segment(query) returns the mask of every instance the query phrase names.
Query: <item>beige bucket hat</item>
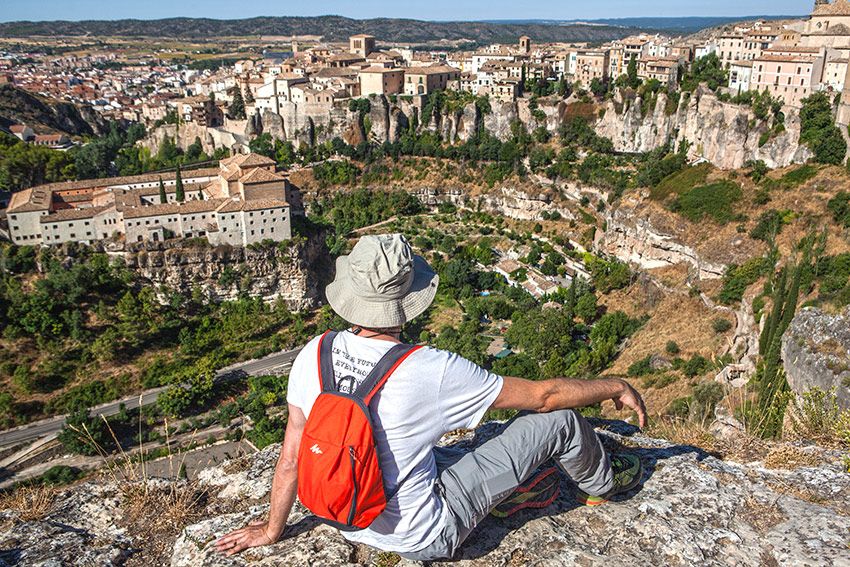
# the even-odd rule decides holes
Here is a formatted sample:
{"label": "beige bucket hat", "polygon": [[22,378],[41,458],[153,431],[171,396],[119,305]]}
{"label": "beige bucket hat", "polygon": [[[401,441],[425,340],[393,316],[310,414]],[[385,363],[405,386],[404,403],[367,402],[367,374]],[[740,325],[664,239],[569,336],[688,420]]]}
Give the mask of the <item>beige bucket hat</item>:
{"label": "beige bucket hat", "polygon": [[439,278],[422,257],[414,255],[408,242],[402,234],[366,235],[357,242],[349,255],[339,257],[336,262],[336,278],[326,289],[326,296],[332,309],[345,320],[356,325],[372,328],[389,328],[403,325],[425,311],[433,301],[438,287]]}

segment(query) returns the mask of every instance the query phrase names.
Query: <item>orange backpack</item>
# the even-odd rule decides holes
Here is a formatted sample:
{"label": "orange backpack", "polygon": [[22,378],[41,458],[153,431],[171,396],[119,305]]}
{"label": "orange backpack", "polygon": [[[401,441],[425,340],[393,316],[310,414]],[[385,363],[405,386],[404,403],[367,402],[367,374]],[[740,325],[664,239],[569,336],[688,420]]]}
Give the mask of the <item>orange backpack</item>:
{"label": "orange backpack", "polygon": [[378,515],[382,513],[392,495],[386,493],[377,453],[374,431],[369,403],[399,365],[420,346],[397,344],[383,356],[365,379],[351,395],[337,391],[332,361],[332,345],[336,332],[326,332],[319,341],[318,363],[321,392],[313,406],[304,429],[298,455],[298,496],[302,504],[321,520],[342,530],[353,531],[368,527]]}

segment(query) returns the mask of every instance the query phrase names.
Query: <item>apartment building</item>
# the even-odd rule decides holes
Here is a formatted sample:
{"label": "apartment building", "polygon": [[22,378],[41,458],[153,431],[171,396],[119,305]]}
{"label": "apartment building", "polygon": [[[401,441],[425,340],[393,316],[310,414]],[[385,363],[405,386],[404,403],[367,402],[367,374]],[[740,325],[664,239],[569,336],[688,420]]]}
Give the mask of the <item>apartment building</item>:
{"label": "apartment building", "polygon": [[609,75],[609,54],[607,50],[577,50],[576,71],[573,78],[584,86],[588,87],[594,79],[605,80]]}
{"label": "apartment building", "polygon": [[434,66],[405,68],[404,73],[404,94],[409,95],[427,95],[437,90],[445,90],[448,86],[450,81],[458,81],[462,75],[460,70],[449,66],[439,65]]}
{"label": "apartment building", "polygon": [[759,91],[767,90],[772,96],[780,98],[786,105],[799,107],[803,99],[809,96],[819,84],[823,72],[824,58],[816,52],[812,52],[804,48],[795,48],[780,50],[765,50],[762,55],[753,61],[752,80],[752,89]]}

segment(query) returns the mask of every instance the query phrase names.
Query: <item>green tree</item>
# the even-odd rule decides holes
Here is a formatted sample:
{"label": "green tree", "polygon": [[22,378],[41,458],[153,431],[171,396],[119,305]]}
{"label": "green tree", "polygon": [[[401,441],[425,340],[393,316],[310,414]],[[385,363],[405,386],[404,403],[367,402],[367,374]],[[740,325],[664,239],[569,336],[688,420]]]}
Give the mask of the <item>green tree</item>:
{"label": "green tree", "polygon": [[163,181],[161,177],[159,177],[159,195],[160,203],[163,204],[167,203],[167,196],[165,188]]}
{"label": "green tree", "polygon": [[819,163],[838,165],[842,163],[847,153],[847,146],[839,128],[834,123],[832,104],[827,94],[823,92],[817,92],[803,100],[800,115],[801,124],[800,141],[808,145],[814,154],[814,160]]}
{"label": "green tree", "polygon": [[176,169],[175,188],[176,193],[175,196],[176,201],[181,202],[185,202],[185,191],[182,179],[181,170],[179,164]]}
{"label": "green tree", "polygon": [[245,105],[241,90],[238,86],[233,88],[232,100],[228,108],[228,112],[231,117],[237,120],[243,120],[246,118]]}
{"label": "green tree", "polygon": [[638,76],[637,69],[637,60],[635,55],[632,55],[629,61],[627,68],[627,83],[629,87],[635,89],[639,87],[642,81]]}

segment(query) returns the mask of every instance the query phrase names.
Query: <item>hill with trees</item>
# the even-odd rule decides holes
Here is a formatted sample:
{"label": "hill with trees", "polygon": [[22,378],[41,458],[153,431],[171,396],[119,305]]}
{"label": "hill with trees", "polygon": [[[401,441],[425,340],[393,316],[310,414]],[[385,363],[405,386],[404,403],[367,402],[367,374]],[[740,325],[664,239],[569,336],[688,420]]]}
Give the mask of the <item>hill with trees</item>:
{"label": "hill with trees", "polygon": [[0,23],[0,37],[63,36],[131,36],[203,38],[234,36],[281,35],[317,35],[328,41],[342,41],[355,34],[369,33],[385,41],[402,42],[432,42],[436,38],[453,41],[461,40],[484,43],[499,41],[514,41],[518,36],[526,34],[538,41],[577,41],[602,42],[624,37],[634,32],[634,28],[618,26],[574,24],[570,25],[556,25],[541,23],[434,22],[409,19],[380,18],[359,20],[340,16],[319,16],[315,17],[259,17],[236,20],[220,20],[208,18],[174,18],[154,20],[15,22]]}

